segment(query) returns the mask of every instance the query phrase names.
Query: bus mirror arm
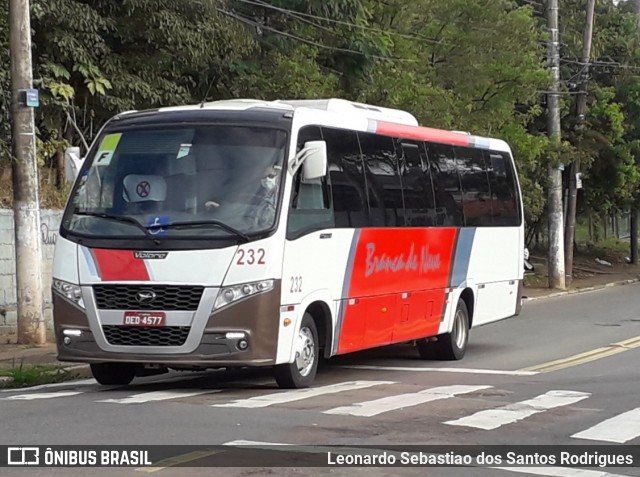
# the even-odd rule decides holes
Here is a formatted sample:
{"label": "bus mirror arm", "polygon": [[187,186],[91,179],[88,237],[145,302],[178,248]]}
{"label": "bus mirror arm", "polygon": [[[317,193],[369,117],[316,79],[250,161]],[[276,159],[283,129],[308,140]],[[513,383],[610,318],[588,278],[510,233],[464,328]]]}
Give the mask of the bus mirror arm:
{"label": "bus mirror arm", "polygon": [[84,158],[80,158],[80,147],[70,147],[65,150],[64,155],[64,167],[65,179],[69,182],[73,183],[75,180],[82,165],[84,161]]}
{"label": "bus mirror arm", "polygon": [[310,141],[305,143],[303,149],[299,151],[290,163],[289,170],[293,176],[302,165],[303,168],[303,179],[310,180],[321,178],[327,175],[327,162],[326,141]]}

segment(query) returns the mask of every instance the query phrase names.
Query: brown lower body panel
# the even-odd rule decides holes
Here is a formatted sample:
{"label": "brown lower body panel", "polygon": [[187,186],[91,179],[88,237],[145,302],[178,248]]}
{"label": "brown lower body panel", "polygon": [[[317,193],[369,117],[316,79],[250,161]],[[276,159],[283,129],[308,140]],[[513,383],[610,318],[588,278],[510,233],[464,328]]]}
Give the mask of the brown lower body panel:
{"label": "brown lower body panel", "polygon": [[[59,361],[93,363],[120,362],[163,365],[167,367],[199,367],[204,368],[254,366],[270,366],[275,364],[279,327],[280,281],[278,280],[273,290],[246,298],[210,314],[197,348],[190,353],[176,354],[133,352],[116,352],[103,350],[95,340],[85,311],[53,292],[54,325]],[[238,339],[227,339],[225,335],[228,331],[236,332],[240,331],[245,332],[249,345],[247,349],[241,350],[238,345]],[[82,330],[82,336],[72,337],[65,343],[64,329]]]}

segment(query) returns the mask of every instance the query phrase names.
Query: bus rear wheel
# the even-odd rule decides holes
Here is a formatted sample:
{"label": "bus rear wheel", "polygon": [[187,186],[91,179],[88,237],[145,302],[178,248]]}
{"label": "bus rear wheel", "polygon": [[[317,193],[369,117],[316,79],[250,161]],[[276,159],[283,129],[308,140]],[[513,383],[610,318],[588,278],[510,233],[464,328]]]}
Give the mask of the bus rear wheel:
{"label": "bus rear wheel", "polygon": [[435,342],[430,342],[426,339],[418,340],[416,344],[420,357],[424,359],[458,360],[462,359],[466,351],[469,335],[469,316],[466,304],[463,300],[459,300],[454,317],[452,332],[438,335]]}
{"label": "bus rear wheel", "polygon": [[93,376],[99,384],[106,385],[128,385],[136,375],[136,367],[134,364],[126,363],[95,363],[90,365],[91,371]]}
{"label": "bus rear wheel", "polygon": [[295,359],[293,363],[288,363],[275,366],[274,371],[274,376],[277,383],[281,388],[292,389],[304,388],[309,387],[314,380],[317,370],[319,359],[319,348],[317,328],[311,314],[305,313],[299,330],[294,342],[295,350]]}

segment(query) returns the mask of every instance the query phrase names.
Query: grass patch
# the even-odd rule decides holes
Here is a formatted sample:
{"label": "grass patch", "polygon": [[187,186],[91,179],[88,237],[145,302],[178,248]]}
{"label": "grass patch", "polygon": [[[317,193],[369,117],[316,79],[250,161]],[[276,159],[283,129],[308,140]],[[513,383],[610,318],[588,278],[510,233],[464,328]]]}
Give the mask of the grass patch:
{"label": "grass patch", "polygon": [[[631,276],[637,277],[640,270],[637,266],[630,265],[627,260],[630,254],[630,244],[628,240],[623,240],[610,236],[607,240],[601,240],[597,242],[579,242],[574,249],[574,255],[572,275],[573,281],[566,284],[570,287],[589,286],[605,283],[602,277],[618,275],[611,281]],[[525,274],[524,285],[533,288],[548,288],[548,271],[546,242],[538,246],[530,248],[531,256],[530,260],[535,268],[535,272]],[[575,280],[581,280],[580,284],[576,284]],[[601,263],[602,259],[610,264]]]}
{"label": "grass patch", "polygon": [[589,242],[578,246],[578,251],[579,255],[591,258],[598,258],[607,260],[611,262],[620,264],[627,263],[626,259],[630,254],[630,243],[613,238],[612,238],[595,243]]}
{"label": "grass patch", "polygon": [[546,276],[531,273],[531,274],[527,273],[524,277],[524,287],[530,287],[543,288],[548,287],[548,280]]}
{"label": "grass patch", "polygon": [[[626,264],[630,253],[630,242],[627,240],[621,240],[614,237],[596,242],[585,241],[577,243],[574,249],[574,261],[583,260],[594,262],[595,258],[606,260],[615,265]],[[536,262],[536,258],[546,258],[548,253],[547,243],[543,242],[538,246],[533,246],[529,248],[533,261]]]}
{"label": "grass patch", "polygon": [[4,382],[0,382],[0,387],[9,388],[15,388],[26,387],[44,384],[58,383],[71,380],[77,377],[75,373],[68,371],[61,366],[51,365],[29,365],[25,366],[22,362],[18,367],[0,369],[0,376],[11,378]]}

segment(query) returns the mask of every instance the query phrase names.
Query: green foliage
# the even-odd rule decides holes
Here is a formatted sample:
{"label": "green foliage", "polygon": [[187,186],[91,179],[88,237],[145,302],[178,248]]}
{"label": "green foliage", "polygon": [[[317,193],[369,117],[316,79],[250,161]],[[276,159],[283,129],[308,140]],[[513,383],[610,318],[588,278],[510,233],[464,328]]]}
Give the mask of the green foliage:
{"label": "green foliage", "polygon": [[534,222],[542,217],[546,200],[544,186],[546,182],[547,170],[545,166],[545,159],[549,157],[549,152],[552,145],[546,136],[528,134],[522,125],[511,123],[502,128],[501,135],[512,147],[517,168],[520,185],[523,192],[523,199],[525,215],[528,222]]}
{"label": "green foliage", "polygon": [[[622,2],[617,6],[610,2],[596,2],[595,22],[588,89],[588,109],[584,122],[575,118],[575,111],[569,109],[567,117],[563,118],[564,134],[577,150],[585,180],[585,188],[579,197],[582,201],[582,208],[593,211],[621,210],[637,200],[638,181],[637,142],[640,138],[638,127],[638,100],[640,93],[635,75],[637,67],[637,19],[630,6]],[[586,0],[565,4],[564,28],[565,58],[581,50]],[[563,76],[573,80],[567,85],[576,92],[583,80],[584,65],[573,55],[575,59],[564,61]]]}
{"label": "green foliage", "polygon": [[468,130],[478,134],[494,135],[504,126],[513,122],[526,123],[532,114],[537,115],[538,90],[544,89],[548,81],[548,73],[543,69],[540,59],[543,53],[540,46],[541,33],[537,30],[529,8],[515,8],[510,1],[462,0],[443,1],[421,0],[405,6],[404,2],[390,2],[390,8],[376,12],[382,17],[373,19],[376,24],[385,25],[385,16],[401,10],[402,21],[395,21],[392,53],[394,57],[403,59],[374,65],[360,81],[359,97],[363,100],[405,108],[415,113],[422,121],[431,126]]}
{"label": "green foliage", "polygon": [[593,128],[606,137],[609,142],[614,142],[622,138],[625,131],[625,118],[620,105],[615,102],[615,90],[612,88],[595,88],[594,98],[590,108],[589,115]]}
{"label": "green foliage", "polygon": [[255,64],[249,66],[233,85],[230,90],[238,95],[268,99],[288,98],[293,99],[303,99],[308,97],[309,91],[314,91],[318,97],[331,97],[338,87],[339,79],[337,75],[324,73],[315,60],[319,52],[314,47],[305,45],[297,45],[285,53],[275,49],[265,53],[266,60],[260,69],[254,68]]}
{"label": "green foliage", "polygon": [[58,151],[62,151],[70,145],[65,139],[58,139],[58,131],[51,131],[49,137],[39,137],[36,139],[37,147],[37,158],[38,164],[41,168],[46,164],[51,163]]}

